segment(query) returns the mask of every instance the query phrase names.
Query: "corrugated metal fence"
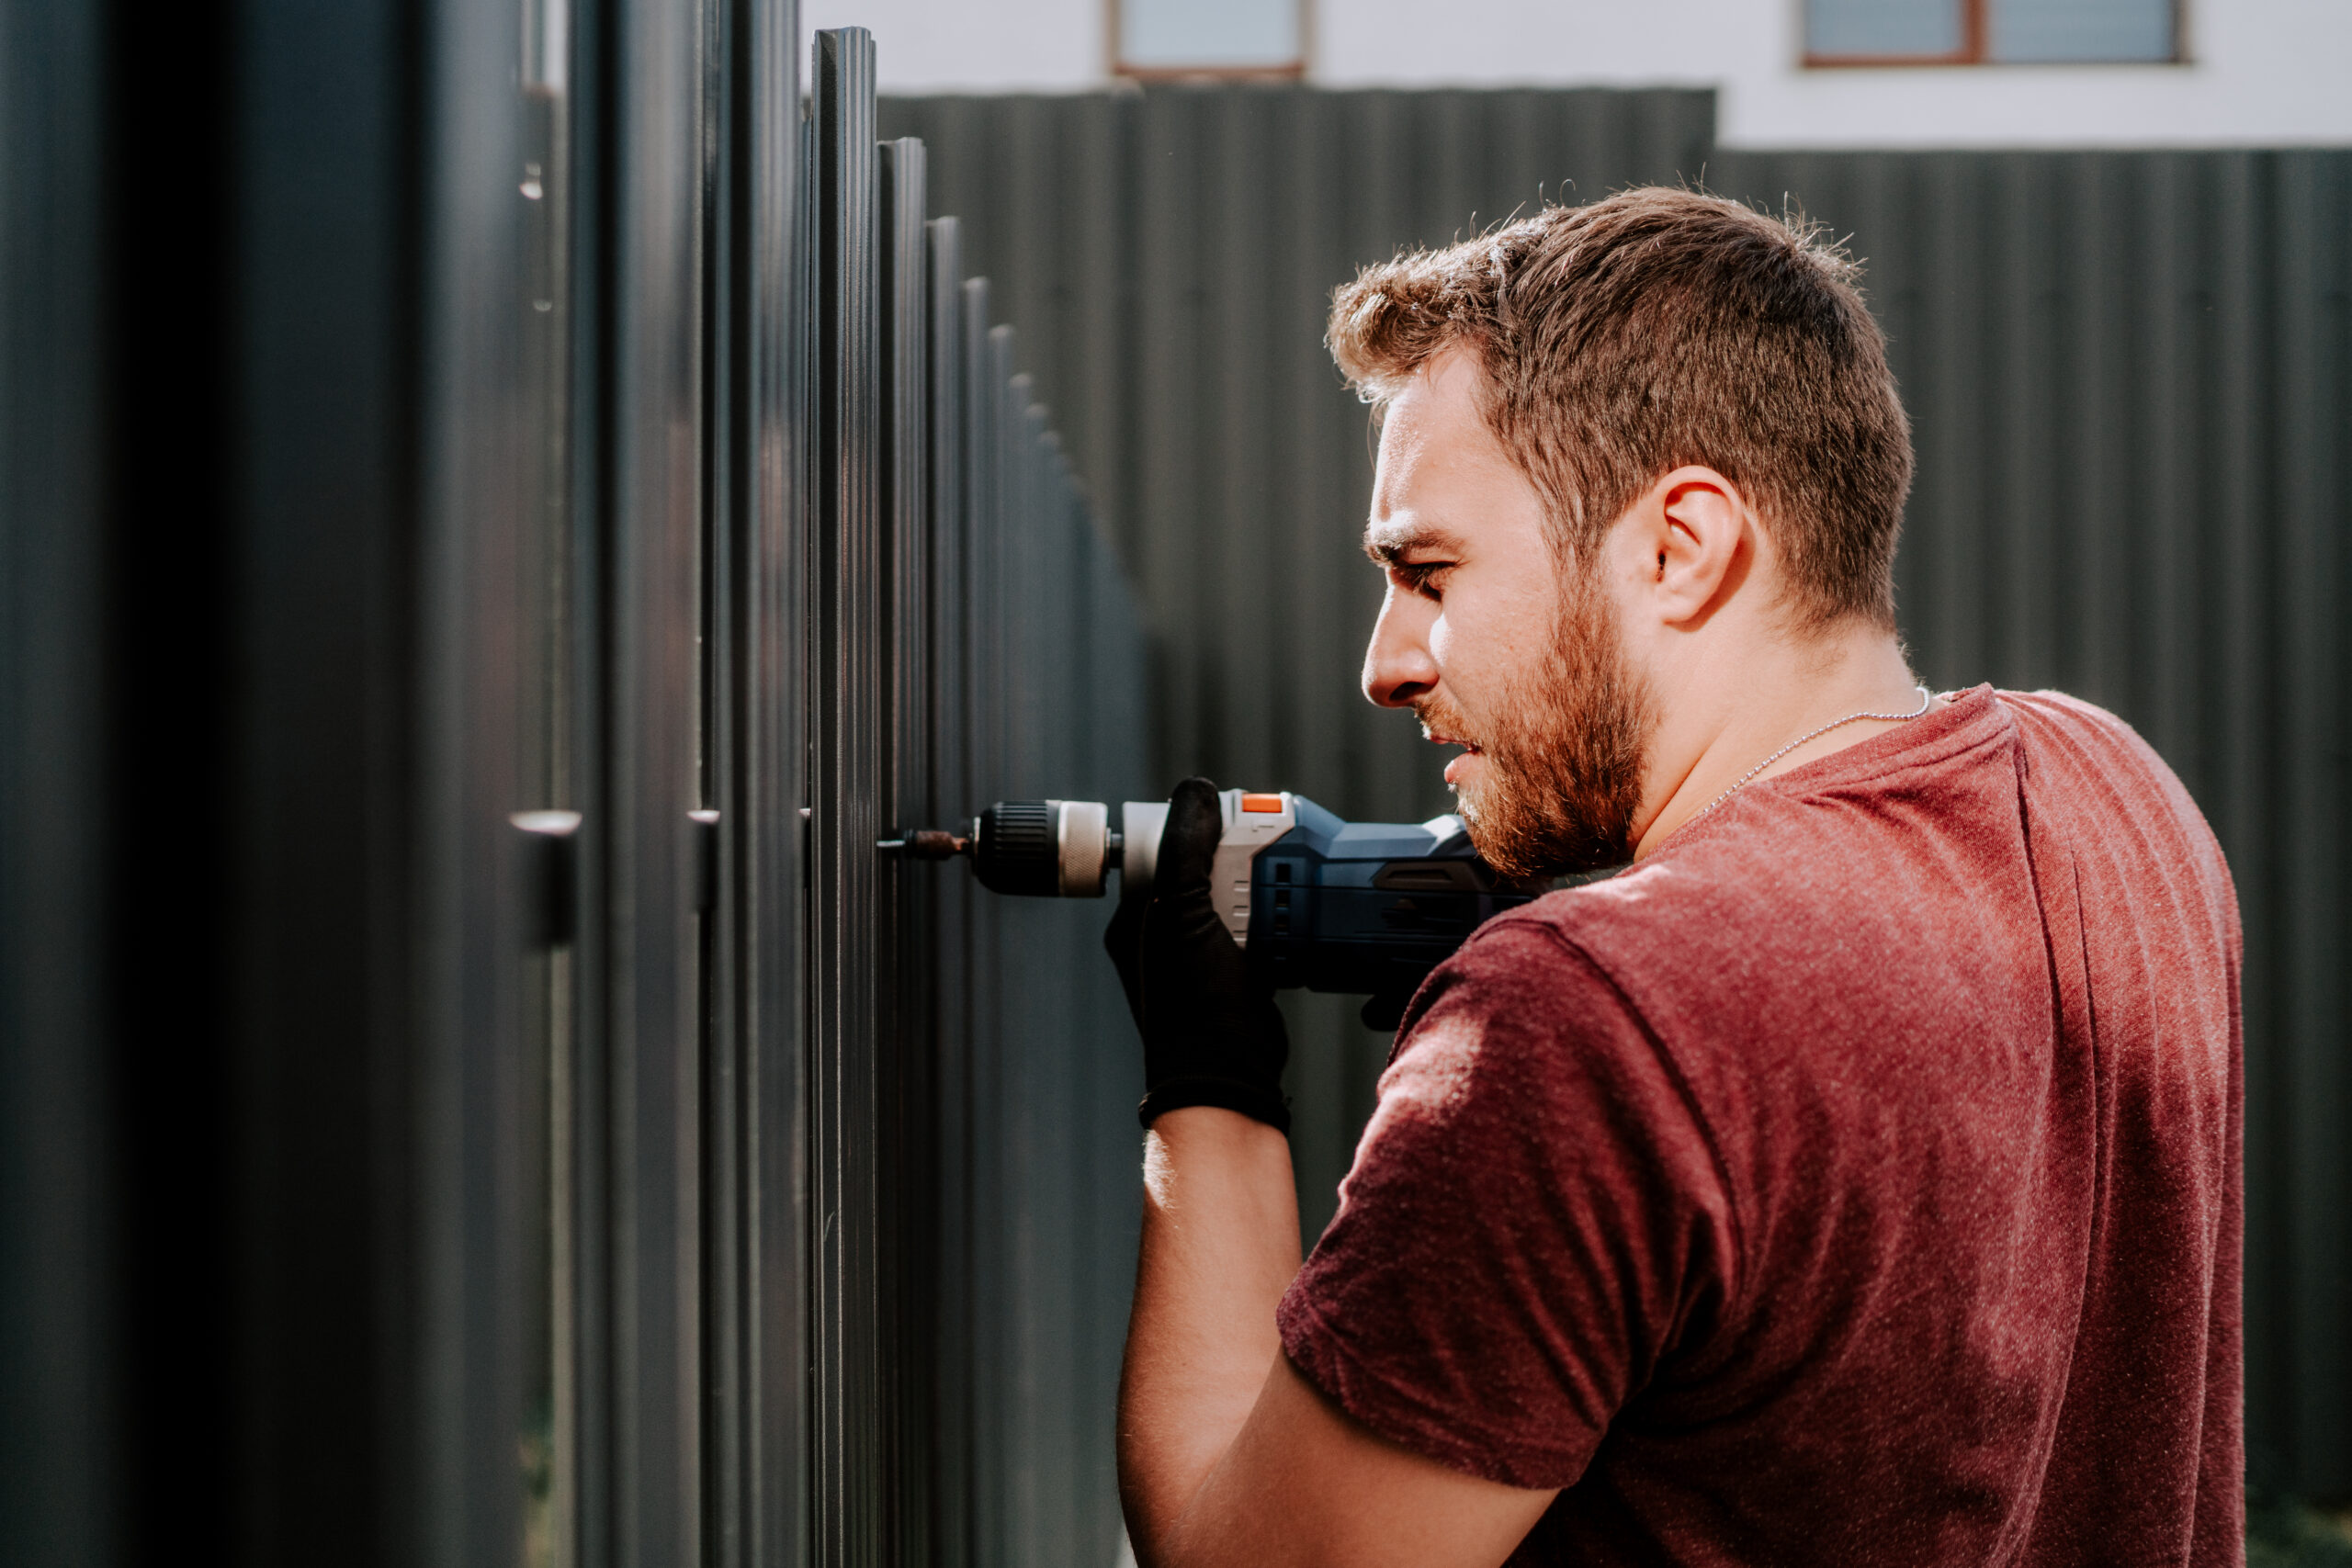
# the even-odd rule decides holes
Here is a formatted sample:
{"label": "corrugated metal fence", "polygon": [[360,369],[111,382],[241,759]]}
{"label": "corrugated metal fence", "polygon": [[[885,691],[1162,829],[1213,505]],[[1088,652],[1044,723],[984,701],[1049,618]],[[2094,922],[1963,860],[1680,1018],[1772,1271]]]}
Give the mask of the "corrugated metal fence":
{"label": "corrugated metal fence", "polygon": [[[1333,93],[1249,87],[1072,97],[885,100],[883,125],[940,142],[933,177],[944,200],[980,214],[966,233],[975,264],[1012,278],[1034,366],[1073,398],[1065,427],[1148,603],[1159,720],[1152,754],[1161,781],[1198,769],[1230,784],[1298,789],[1351,818],[1417,819],[1444,800],[1408,720],[1363,705],[1354,677],[1378,588],[1353,547],[1369,490],[1369,426],[1319,347],[1327,291],[1363,263],[1468,232],[1545,196],[1582,199],[1630,183],[1690,181],[1776,208],[1788,199],[1852,240],[1916,422],[1921,463],[1900,562],[1903,624],[1921,673],[1941,684],[2056,685],[2115,708],[2179,770],[2222,836],[2239,884],[2247,937],[2249,1442],[2256,1474],[2315,1495],[2352,1494],[2352,1052],[2344,975],[2352,933],[2346,764],[2352,510],[2352,152],[1724,154],[1711,150],[1711,96],[1692,92]],[[1295,1013],[1302,1207],[1311,1231],[1327,1218],[1386,1043],[1354,1025],[1346,1004],[1307,998]]]}

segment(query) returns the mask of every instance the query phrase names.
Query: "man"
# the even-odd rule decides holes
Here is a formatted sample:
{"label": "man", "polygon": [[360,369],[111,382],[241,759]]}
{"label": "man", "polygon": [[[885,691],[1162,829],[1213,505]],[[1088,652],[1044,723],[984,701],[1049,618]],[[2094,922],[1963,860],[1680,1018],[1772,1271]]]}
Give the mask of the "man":
{"label": "man", "polygon": [[1633,864],[1487,923],[1412,1001],[1332,1226],[1301,1267],[1282,1098],[1283,1026],[1207,904],[1216,808],[1203,780],[1179,789],[1161,849],[1160,897],[1109,935],[1147,1042],[1146,1225],[1119,1421],[1130,1538],[1147,1568],[1247,1564],[2233,1562],[2242,1560],[2238,939],[2233,895],[2218,847],[2171,772],[2118,719],[2064,696],[1918,690],[1894,633],[1892,553],[1912,461],[1906,423],[1850,265],[1806,231],[1700,195],[1650,188],[1370,269],[1336,296],[1329,339],[1342,370],[1384,415],[1367,544],[1388,585],[1363,671],[1372,701],[1415,710],[1430,739],[1464,748],[1445,768],[1481,852],[1518,874]]}

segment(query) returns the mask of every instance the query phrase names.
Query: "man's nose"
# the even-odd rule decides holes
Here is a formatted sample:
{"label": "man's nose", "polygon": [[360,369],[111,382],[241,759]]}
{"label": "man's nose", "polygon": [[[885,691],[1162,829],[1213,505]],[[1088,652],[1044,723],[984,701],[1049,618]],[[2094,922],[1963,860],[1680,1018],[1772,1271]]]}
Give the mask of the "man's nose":
{"label": "man's nose", "polygon": [[1434,606],[1416,595],[1399,593],[1393,582],[1387,591],[1367,649],[1362,675],[1362,688],[1370,702],[1385,707],[1406,707],[1433,690],[1441,677],[1429,648],[1428,631],[1434,619]]}

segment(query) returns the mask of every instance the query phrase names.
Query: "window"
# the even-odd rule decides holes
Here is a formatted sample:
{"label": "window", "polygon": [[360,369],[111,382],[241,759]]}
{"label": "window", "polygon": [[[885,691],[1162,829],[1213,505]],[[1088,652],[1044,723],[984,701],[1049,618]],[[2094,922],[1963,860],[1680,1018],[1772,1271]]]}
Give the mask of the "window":
{"label": "window", "polygon": [[1804,62],[1808,65],[2149,62],[2174,62],[2180,55],[2177,0],[1805,0]]}
{"label": "window", "polygon": [[1148,79],[1192,76],[1295,77],[1304,73],[1306,33],[1303,0],[1114,0],[1114,70],[1120,74]]}

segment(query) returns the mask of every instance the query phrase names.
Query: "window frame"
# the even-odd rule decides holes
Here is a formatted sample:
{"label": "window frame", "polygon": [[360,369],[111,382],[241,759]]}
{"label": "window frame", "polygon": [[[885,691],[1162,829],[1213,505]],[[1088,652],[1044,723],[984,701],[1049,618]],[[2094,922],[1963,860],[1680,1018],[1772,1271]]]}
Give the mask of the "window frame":
{"label": "window frame", "polygon": [[1960,66],[2020,68],[2147,66],[2177,66],[2188,64],[2187,0],[2169,0],[2172,53],[2162,59],[2082,60],[2078,61],[2004,61],[1989,56],[1989,0],[1955,0],[1961,8],[1962,47],[1954,52],[1920,54],[1827,54],[1815,52],[1808,43],[1810,12],[1816,0],[1798,0],[1801,69],[1826,70]]}
{"label": "window frame", "polygon": [[1294,60],[1279,64],[1257,66],[1219,65],[1212,63],[1176,66],[1132,64],[1124,58],[1124,13],[1131,0],[1103,0],[1105,23],[1104,49],[1108,71],[1113,79],[1141,84],[1192,82],[1303,82],[1313,52],[1314,6],[1309,0],[1290,0],[1297,15],[1297,52]]}

